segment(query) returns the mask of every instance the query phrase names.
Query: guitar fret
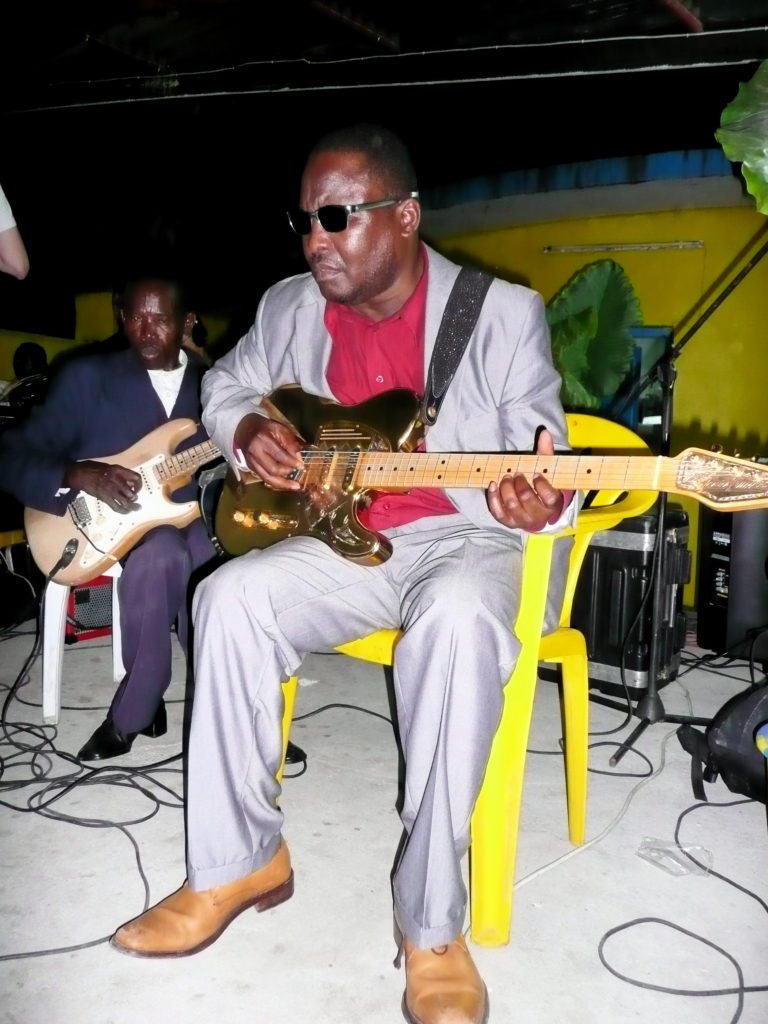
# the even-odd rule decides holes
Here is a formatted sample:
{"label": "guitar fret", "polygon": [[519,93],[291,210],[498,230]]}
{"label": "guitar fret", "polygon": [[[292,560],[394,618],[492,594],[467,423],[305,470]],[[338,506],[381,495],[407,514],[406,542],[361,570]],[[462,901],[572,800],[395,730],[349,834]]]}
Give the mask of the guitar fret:
{"label": "guitar fret", "polygon": [[212,460],[221,454],[220,450],[212,441],[206,441],[176,454],[158,463],[154,468],[154,474],[159,481],[168,481],[181,474],[194,472],[200,466],[207,462]]}
{"label": "guitar fret", "polygon": [[409,454],[399,453],[369,453],[361,457],[353,474],[356,485],[374,488],[433,487],[485,487],[505,476],[520,473],[530,476],[541,475],[560,489],[591,489],[593,485],[614,490],[653,489],[658,469],[657,458],[647,456],[632,460],[622,456],[582,456],[570,454],[547,456],[527,455],[417,452]]}

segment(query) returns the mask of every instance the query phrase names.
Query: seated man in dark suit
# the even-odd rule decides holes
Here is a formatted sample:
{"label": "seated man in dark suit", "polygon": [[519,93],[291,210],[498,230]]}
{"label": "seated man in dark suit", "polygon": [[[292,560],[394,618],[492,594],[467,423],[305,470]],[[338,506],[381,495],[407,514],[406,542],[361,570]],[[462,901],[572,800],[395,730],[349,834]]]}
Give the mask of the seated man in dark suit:
{"label": "seated man in dark suit", "polygon": [[[196,357],[181,350],[184,331],[194,319],[178,282],[161,276],[130,280],[125,289],[121,318],[130,348],[75,360],[63,366],[52,382],[46,401],[19,427],[6,430],[0,440],[0,486],[24,505],[62,516],[79,491],[93,495],[119,513],[140,507],[142,477],[130,468],[97,460],[126,450],[156,428],[178,417],[200,418],[200,379],[205,367]],[[155,738],[167,731],[163,695],[171,679],[171,628],[176,621],[180,644],[186,648],[188,587],[191,574],[216,554],[201,518],[182,529],[163,525],[150,530],[127,555],[118,585],[122,634],[122,655],[126,673],[117,690],[106,718],[77,754],[81,760],[105,760],[128,752],[138,732]],[[173,493],[174,500],[196,500],[197,486],[194,480]],[[179,447],[187,447],[205,438],[202,428]]]}

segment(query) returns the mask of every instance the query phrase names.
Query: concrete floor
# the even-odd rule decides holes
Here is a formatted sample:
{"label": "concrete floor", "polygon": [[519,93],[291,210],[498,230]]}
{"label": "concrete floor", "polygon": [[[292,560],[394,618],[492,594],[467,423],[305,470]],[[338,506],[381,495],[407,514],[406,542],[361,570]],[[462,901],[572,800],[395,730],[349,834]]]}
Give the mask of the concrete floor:
{"label": "concrete floor", "polygon": [[[20,696],[35,706],[11,703],[2,749],[5,804],[0,809],[0,994],[2,1024],[213,1024],[274,1024],[302,1022],[382,1024],[399,1020],[403,973],[395,970],[388,877],[400,832],[396,810],[398,756],[390,724],[356,710],[332,709],[294,724],[293,739],[309,753],[308,772],[285,782],[283,801],[296,876],[296,896],[286,904],[264,914],[244,913],[205,953],[173,961],[142,961],[119,955],[104,943],[119,924],[140,912],[146,899],[136,857],[147,877],[152,903],[178,887],[184,875],[180,761],[144,774],[144,766],[179,755],[184,695],[184,660],[177,654],[166,738],[138,738],[129,756],[66,792],[49,781],[77,775],[77,767],[50,753],[37,755],[34,782],[30,756],[12,748],[11,741],[75,752],[98,723],[111,696],[108,641],[75,644],[65,652],[62,714],[59,727],[40,730],[40,663],[34,663]],[[511,943],[500,949],[472,948],[490,990],[492,1022],[508,1024],[622,1022],[721,1024],[736,1019],[737,996],[695,998],[640,989],[611,975],[597,956],[603,933],[639,917],[661,917],[726,948],[740,963],[747,985],[768,985],[768,920],[759,903],[710,875],[673,876],[636,855],[644,836],[671,843],[678,815],[692,803],[688,760],[668,723],[648,728],[637,745],[659,772],[651,780],[609,775],[610,747],[592,749],[587,846],[575,852],[567,840],[562,762],[560,756],[529,755]],[[733,988],[736,970],[722,955],[662,925],[646,923],[610,938],[605,953],[615,969],[642,981],[684,989]],[[768,838],[764,805],[751,803],[730,807],[704,807],[685,819],[680,841],[711,850],[714,868],[765,899],[768,895]],[[330,702],[345,702],[389,714],[383,670],[334,655],[311,657],[303,668],[297,716]],[[736,679],[697,669],[683,677],[696,714],[708,717],[748,682],[747,665],[739,661],[726,670]],[[530,744],[536,750],[556,750],[560,727],[556,685],[543,681],[539,687]],[[19,635],[0,643],[0,683],[11,684],[32,646],[32,635]],[[746,994],[742,1024],[766,1024],[768,993]],[[661,690],[668,713],[687,713],[686,693],[678,682]],[[592,704],[592,729],[608,729],[623,721],[618,711]],[[711,802],[737,799],[720,781],[707,789]],[[647,772],[640,758],[629,753],[616,772]],[[82,945],[91,947],[40,957],[35,952]],[[42,809],[38,814],[13,811],[7,806]],[[12,724],[35,723],[34,734]]]}

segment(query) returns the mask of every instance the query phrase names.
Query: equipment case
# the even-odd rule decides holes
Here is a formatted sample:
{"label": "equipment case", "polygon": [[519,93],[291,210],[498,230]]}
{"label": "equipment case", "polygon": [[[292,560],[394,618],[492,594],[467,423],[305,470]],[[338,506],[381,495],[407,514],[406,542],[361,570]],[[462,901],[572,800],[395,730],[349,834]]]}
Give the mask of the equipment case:
{"label": "equipment case", "polygon": [[[664,574],[661,608],[653,608],[652,569],[658,519],[656,511],[624,521],[616,528],[595,534],[588,549],[575,592],[571,624],[586,636],[590,686],[612,695],[624,695],[621,667],[623,658],[625,681],[632,697],[639,698],[648,687],[651,637],[655,628],[659,631],[659,649],[656,683],[660,688],[676,677],[686,636],[686,618],[682,606],[683,584],[689,580],[690,554],[687,548],[688,534],[688,516],[681,506],[671,503],[666,507]],[[631,628],[631,634],[625,648],[625,639]],[[632,628],[639,613],[639,622]]]}

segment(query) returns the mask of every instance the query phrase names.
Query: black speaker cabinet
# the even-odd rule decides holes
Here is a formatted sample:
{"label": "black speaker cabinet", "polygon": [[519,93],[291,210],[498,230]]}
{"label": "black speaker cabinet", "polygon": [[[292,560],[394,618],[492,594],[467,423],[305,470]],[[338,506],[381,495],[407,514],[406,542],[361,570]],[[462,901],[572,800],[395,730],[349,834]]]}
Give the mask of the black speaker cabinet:
{"label": "black speaker cabinet", "polygon": [[700,515],[699,562],[697,589],[697,642],[701,648],[745,659],[752,657],[757,661],[768,663],[768,631],[756,636],[761,627],[768,626],[768,510],[763,509],[736,513],[718,512],[702,507]]}
{"label": "black speaker cabinet", "polygon": [[[588,548],[575,592],[571,623],[584,634],[587,644],[590,687],[614,696],[623,696],[622,671],[631,696],[638,700],[649,686],[651,637],[656,630],[658,649],[655,681],[658,688],[676,678],[686,634],[686,620],[682,605],[682,585],[689,579],[690,555],[688,548],[688,515],[679,504],[669,503],[666,508],[665,533],[664,579],[660,607],[655,607],[652,586],[653,555],[658,527],[658,513],[653,510],[642,516],[626,520],[613,529],[596,534]],[[552,669],[542,665],[540,675],[551,679]]]}

